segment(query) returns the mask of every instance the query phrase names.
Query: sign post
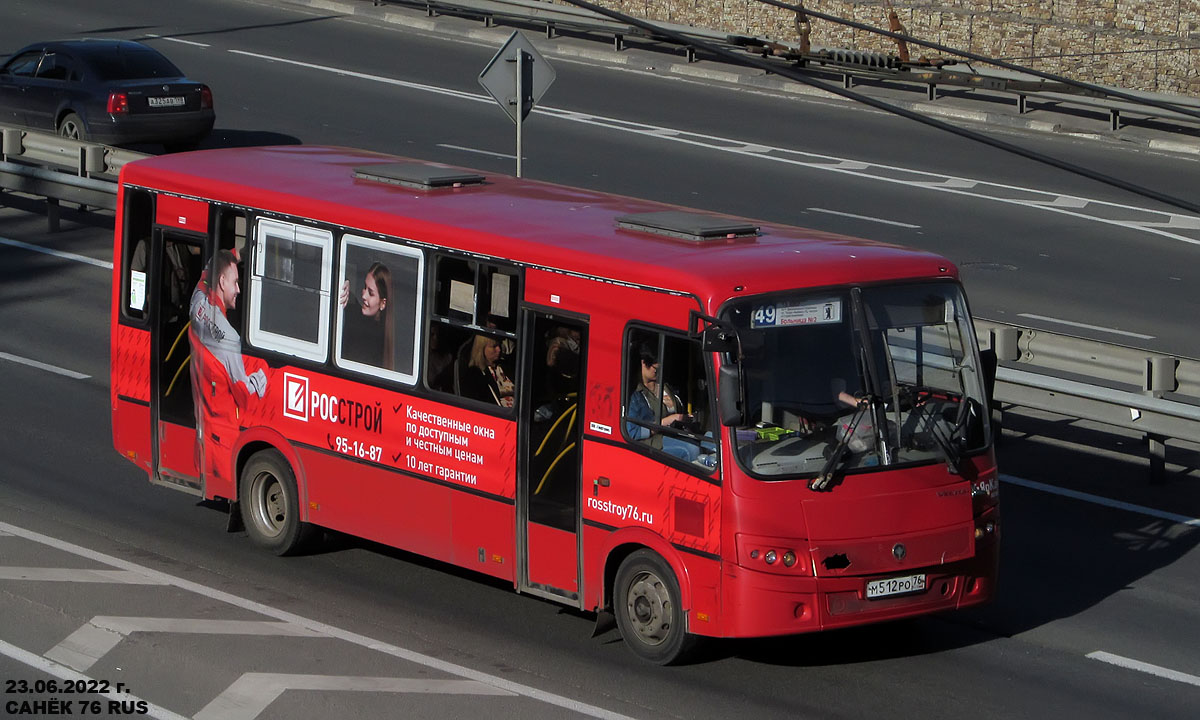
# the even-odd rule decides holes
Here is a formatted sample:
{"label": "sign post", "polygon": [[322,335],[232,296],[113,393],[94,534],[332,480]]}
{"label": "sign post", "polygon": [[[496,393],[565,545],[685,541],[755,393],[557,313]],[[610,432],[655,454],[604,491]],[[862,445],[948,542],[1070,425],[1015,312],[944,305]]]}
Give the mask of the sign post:
{"label": "sign post", "polygon": [[519,31],[515,31],[479,75],[479,82],[516,124],[516,176],[522,177],[522,149],[523,121],[555,79],[555,71],[528,40]]}

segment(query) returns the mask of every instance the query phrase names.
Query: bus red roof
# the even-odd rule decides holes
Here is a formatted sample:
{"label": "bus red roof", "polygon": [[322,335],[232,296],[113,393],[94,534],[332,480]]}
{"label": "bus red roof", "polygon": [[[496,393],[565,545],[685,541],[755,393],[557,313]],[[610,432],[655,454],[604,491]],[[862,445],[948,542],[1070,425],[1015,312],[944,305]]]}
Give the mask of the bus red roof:
{"label": "bus red roof", "polygon": [[797,227],[752,221],[760,230],[756,237],[694,241],[617,228],[616,218],[630,214],[690,209],[594,191],[451,166],[436,165],[487,176],[483,185],[425,191],[355,177],[355,168],[401,162],[404,158],[338,147],[300,145],[223,149],[158,156],[127,164],[120,175],[124,183],[299,217],[594,276],[691,293],[718,304],[727,297],[792,288],[872,282],[909,278],[957,277],[957,269],[944,258],[928,252]]}

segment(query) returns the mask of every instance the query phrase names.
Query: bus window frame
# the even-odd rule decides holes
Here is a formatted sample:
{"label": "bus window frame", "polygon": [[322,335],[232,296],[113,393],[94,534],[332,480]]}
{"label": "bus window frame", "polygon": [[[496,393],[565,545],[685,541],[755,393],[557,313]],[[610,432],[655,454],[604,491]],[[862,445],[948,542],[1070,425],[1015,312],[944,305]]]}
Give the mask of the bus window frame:
{"label": "bus window frame", "polygon": [[[345,229],[338,238],[336,296],[344,282],[350,279],[346,276],[348,247],[371,249],[392,255],[405,256],[416,259],[417,265],[416,273],[417,285],[414,297],[397,297],[395,285],[389,289],[389,308],[412,307],[411,323],[413,344],[412,357],[412,373],[406,373],[348,359],[343,357],[344,313],[357,306],[348,301],[345,309],[338,306],[336,322],[332,324],[334,331],[332,360],[335,367],[396,382],[411,387],[415,387],[421,374],[424,345],[425,296],[427,280],[426,269],[426,253],[422,249],[408,245],[403,238],[387,239],[373,238]],[[353,297],[355,289],[352,281],[349,291]],[[394,314],[389,322],[395,322]]]}
{"label": "bus window frame", "polygon": [[[122,248],[121,259],[120,318],[123,324],[141,328],[148,328],[150,323],[149,296],[150,261],[154,233],[156,226],[155,215],[158,193],[151,190],[130,186],[125,189],[124,200]],[[140,309],[133,308],[130,304],[133,276],[132,262],[139,240],[145,243],[145,267],[139,271],[142,275],[142,293],[143,303]],[[133,229],[129,220],[135,201],[139,197],[144,198],[147,204],[146,217],[138,219],[149,221],[144,228]],[[135,231],[147,231],[147,236],[141,239],[133,237]]]}
{"label": "bus window frame", "polygon": [[[331,299],[331,286],[333,274],[333,258],[334,232],[328,228],[320,228],[287,220],[260,216],[254,218],[254,232],[248,240],[251,256],[246,277],[241,279],[249,299],[247,311],[247,342],[255,348],[325,364],[329,358],[330,328],[332,320]],[[321,277],[319,289],[317,342],[313,343],[262,329],[262,295],[266,253],[264,228],[273,228],[291,232],[290,242],[320,247],[322,252]]]}
{"label": "bus window frame", "polygon": [[[426,338],[435,326],[450,329],[451,333],[464,333],[467,339],[448,349],[451,355],[450,374],[455,375],[460,371],[458,364],[464,344],[472,341],[475,336],[482,335],[495,338],[502,343],[511,343],[512,377],[519,397],[522,359],[520,337],[521,314],[524,307],[525,265],[479,254],[458,252],[450,249],[438,249],[429,254],[426,294],[425,333]],[[461,317],[467,312],[452,308],[450,300],[451,290],[446,290],[446,313],[440,312],[442,290],[439,285],[442,262],[448,260],[460,261],[471,266],[473,294],[470,320]],[[512,283],[508,289],[513,331],[486,325],[489,313],[485,313],[480,324],[479,310],[481,297],[486,297],[490,304],[492,288],[488,287],[486,295],[480,292],[481,284],[498,273],[511,277]],[[512,416],[517,410],[516,403],[511,407],[496,406],[467,397],[456,391],[432,386],[427,376],[419,387],[440,398],[447,398],[503,416]],[[427,355],[423,355],[420,372],[426,374],[429,361]],[[439,337],[439,346],[446,341]]]}
{"label": "bus window frame", "polygon": [[[707,421],[705,429],[713,432],[711,440],[717,449],[718,457],[723,454],[720,431],[716,423],[716,405],[712,390],[715,386],[711,361],[706,362],[702,345],[699,339],[686,331],[671,327],[651,324],[634,320],[627,323],[623,331],[621,380],[622,388],[619,423],[621,436],[627,447],[641,454],[684,470],[709,482],[720,483],[720,461],[714,469],[684,460],[646,442],[632,438],[628,433],[627,422],[639,423],[628,418],[629,400],[636,388],[631,382],[636,377],[640,377],[640,358],[636,358],[631,340],[634,333],[652,333],[661,337],[659,348],[665,353],[666,338],[670,338],[695,348],[707,388],[703,394]],[[665,382],[666,376],[663,365],[660,365],[660,376]],[[632,367],[637,360],[639,367]]]}

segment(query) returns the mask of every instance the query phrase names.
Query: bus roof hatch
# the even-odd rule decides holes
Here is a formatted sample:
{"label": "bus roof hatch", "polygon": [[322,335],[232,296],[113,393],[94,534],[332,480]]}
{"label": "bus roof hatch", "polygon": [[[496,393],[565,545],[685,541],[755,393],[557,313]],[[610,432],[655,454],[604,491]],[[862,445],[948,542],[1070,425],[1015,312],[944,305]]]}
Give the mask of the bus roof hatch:
{"label": "bus roof hatch", "polygon": [[616,219],[617,227],[623,229],[649,233],[696,242],[700,242],[757,236],[760,228],[747,222],[711,216],[706,214],[683,211],[662,211],[624,215]]}
{"label": "bus roof hatch", "polygon": [[403,186],[412,189],[426,190],[449,187],[453,188],[469,185],[483,184],[485,176],[422,163],[391,163],[371,165],[359,167],[354,170],[355,178]]}

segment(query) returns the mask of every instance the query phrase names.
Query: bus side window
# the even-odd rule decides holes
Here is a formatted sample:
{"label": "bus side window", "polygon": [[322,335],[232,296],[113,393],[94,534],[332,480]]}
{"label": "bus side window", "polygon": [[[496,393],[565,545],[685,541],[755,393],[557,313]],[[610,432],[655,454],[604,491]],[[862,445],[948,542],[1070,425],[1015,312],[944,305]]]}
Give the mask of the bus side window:
{"label": "bus side window", "polygon": [[146,303],[150,248],[154,218],[154,207],[153,196],[148,192],[126,188],[125,227],[122,250],[122,261],[124,270],[122,274],[122,308],[124,316],[137,320],[144,320],[147,315]]}
{"label": "bus side window", "polygon": [[[238,274],[242,292],[246,291],[248,274],[247,249],[247,219],[244,212],[227,208],[221,208],[217,211],[217,218],[215,223],[218,249],[233,251],[238,259]],[[242,316],[245,306],[244,298],[233,309],[227,309],[227,318],[233,327],[242,333],[243,327]]]}
{"label": "bus side window", "polygon": [[709,471],[717,465],[717,445],[712,439],[713,435],[708,384],[699,343],[680,337],[646,329],[634,328],[627,335],[625,409],[623,426],[627,439],[670,457],[689,463],[703,471]]}
{"label": "bus side window", "polygon": [[421,342],[419,332],[424,294],[424,254],[421,250],[391,242],[347,234],[342,237],[336,285],[338,298],[335,356],[339,366],[410,384],[415,382]]}
{"label": "bus side window", "polygon": [[[511,408],[515,390],[512,382],[516,375],[517,308],[520,296],[520,277],[516,268],[452,256],[438,256],[435,261],[433,302],[426,359],[426,384],[429,388]],[[485,359],[494,356],[496,346],[500,354],[491,364]]]}
{"label": "bus side window", "polygon": [[256,223],[250,265],[244,282],[249,296],[249,342],[255,346],[306,359],[324,362],[327,358],[330,321],[330,296],[332,284],[333,235],[330,231],[272,219],[259,218]]}

